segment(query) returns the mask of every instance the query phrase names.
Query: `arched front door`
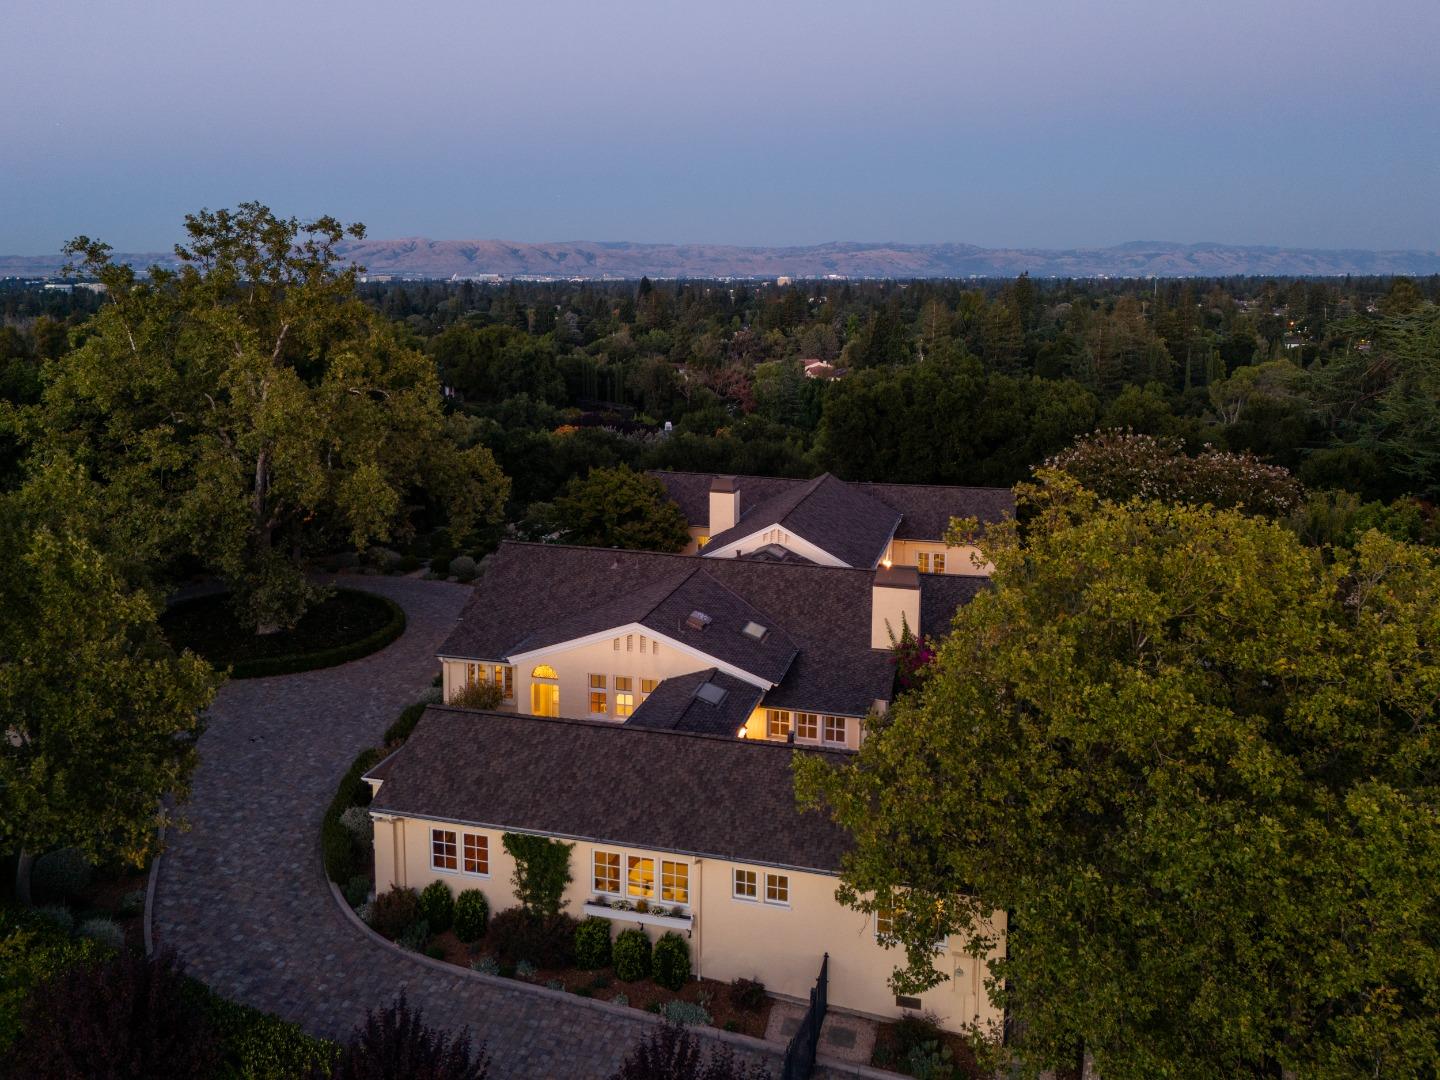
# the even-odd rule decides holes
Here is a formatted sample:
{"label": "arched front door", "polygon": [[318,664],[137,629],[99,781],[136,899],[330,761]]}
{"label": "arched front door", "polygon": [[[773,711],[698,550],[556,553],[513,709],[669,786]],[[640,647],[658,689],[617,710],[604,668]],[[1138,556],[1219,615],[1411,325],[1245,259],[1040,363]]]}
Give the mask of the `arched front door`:
{"label": "arched front door", "polygon": [[559,717],[559,695],[558,674],[548,665],[542,664],[533,669],[531,675],[531,713],[538,716]]}

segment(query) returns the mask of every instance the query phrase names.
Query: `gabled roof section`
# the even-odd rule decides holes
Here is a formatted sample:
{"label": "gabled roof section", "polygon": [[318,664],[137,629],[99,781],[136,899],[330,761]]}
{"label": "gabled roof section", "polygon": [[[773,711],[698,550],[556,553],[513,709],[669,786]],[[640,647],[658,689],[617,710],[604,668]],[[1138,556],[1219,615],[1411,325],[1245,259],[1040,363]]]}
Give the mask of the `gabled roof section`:
{"label": "gabled roof section", "polygon": [[741,487],[741,518],[734,527],[710,538],[704,554],[718,551],[729,544],[776,525],[796,534],[852,567],[869,568],[877,564],[900,522],[900,514],[893,508],[869,496],[829,474],[825,474],[778,493],[764,502],[746,509],[743,481]]}
{"label": "gabled roof section", "polygon": [[[982,523],[996,522],[1015,514],[1015,500],[1011,489],[969,486],[897,484],[841,481],[845,486],[887,505],[902,517],[895,533],[897,539],[941,541],[952,518],[975,517]],[[691,525],[706,526],[709,516],[709,486],[714,474],[658,470],[651,473],[659,479]],[[742,522],[749,516],[747,512],[814,482],[801,479],[742,475],[735,478],[741,497]],[[823,546],[823,538],[805,537]]]}
{"label": "gabled roof section", "polygon": [[843,830],[819,810],[799,811],[794,794],[792,766],[795,754],[809,754],[842,768],[847,755],[724,737],[715,737],[623,725],[478,712],[431,706],[388,766],[382,787],[370,806],[371,811],[781,867],[836,872],[849,842]]}
{"label": "gabled roof section", "polygon": [[[776,619],[742,598],[710,574],[710,564],[697,559],[694,571],[637,622],[657,633],[773,684],[781,681],[798,652],[797,644]],[[753,622],[769,629],[759,640],[745,633],[746,626]],[[691,618],[693,612],[709,618],[701,629]]]}
{"label": "gabled roof section", "polygon": [[663,680],[625,722],[627,726],[735,737],[761,700],[762,693],[757,687],[712,668],[706,670]]}

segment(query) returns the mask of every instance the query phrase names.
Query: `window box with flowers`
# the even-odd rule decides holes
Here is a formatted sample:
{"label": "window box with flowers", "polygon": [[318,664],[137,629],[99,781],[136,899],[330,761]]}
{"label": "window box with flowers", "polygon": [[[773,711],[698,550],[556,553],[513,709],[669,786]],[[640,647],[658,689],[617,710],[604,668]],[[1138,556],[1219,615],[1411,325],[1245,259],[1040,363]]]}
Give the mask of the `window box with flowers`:
{"label": "window box with flowers", "polygon": [[594,897],[583,904],[584,915],[604,918],[613,921],[652,925],[689,933],[693,925],[693,914],[678,906],[666,906],[662,904],[651,904],[643,899],[634,903],[601,895]]}

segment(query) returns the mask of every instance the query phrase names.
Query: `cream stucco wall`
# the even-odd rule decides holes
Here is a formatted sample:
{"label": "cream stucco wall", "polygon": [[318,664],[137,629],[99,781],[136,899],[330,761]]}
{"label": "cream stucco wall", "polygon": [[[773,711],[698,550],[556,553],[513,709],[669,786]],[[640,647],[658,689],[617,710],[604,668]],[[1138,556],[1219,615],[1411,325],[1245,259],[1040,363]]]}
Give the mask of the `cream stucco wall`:
{"label": "cream stucco wall", "polygon": [[949,546],[937,541],[896,540],[892,541],[885,557],[896,566],[916,566],[918,553],[925,552],[931,556],[932,564],[935,553],[945,555],[945,574],[988,575],[993,571],[993,566],[981,559],[978,568],[975,561],[980,550],[973,546]]}
{"label": "cream stucco wall", "polygon": [[[818,730],[821,737],[817,739],[801,738],[797,732],[796,745],[812,746],[834,749],[858,750],[863,738],[863,718],[846,714],[846,738],[844,742],[828,742],[824,740],[824,713],[816,713]],[[770,740],[767,711],[763,703],[750,714],[745,726],[745,739]],[[813,711],[785,709],[781,710],[789,715],[791,728],[798,731],[798,711]],[[777,739],[771,741],[789,741]]]}
{"label": "cream stucco wall", "polygon": [[[583,904],[594,896],[590,869],[596,848],[621,854],[622,886],[626,857],[633,854],[655,859],[657,878],[662,859],[689,864],[692,967],[697,975],[724,981],[742,977],[759,979],[773,992],[804,1000],[815,980],[823,954],[829,953],[830,1005],[887,1018],[903,1012],[886,980],[904,955],[884,948],[875,939],[873,917],[842,907],[833,897],[838,879],[828,874],[578,841],[571,852],[572,883],[566,891],[567,911],[578,918],[584,916]],[[471,887],[484,891],[493,913],[515,906],[510,879],[515,865],[503,849],[502,831],[375,814],[375,863],[377,886],[382,892],[397,884],[421,890],[433,880],[445,880],[455,893]],[[937,954],[936,967],[950,978],[920,997],[921,1007],[935,1012],[947,1028],[957,1029],[976,1019],[983,1024],[1000,1022],[1002,1014],[989,1003],[984,990],[985,963],[967,955],[957,937]],[[465,832],[487,836],[491,862],[488,877],[433,869],[430,864],[430,830],[436,826],[455,831],[461,849]],[[734,869],[754,870],[762,895],[766,872],[784,874],[789,878],[789,905],[737,899],[731,894]],[[615,932],[634,924],[616,911]],[[995,928],[1004,933],[1004,915],[997,912]],[[664,932],[662,927],[646,926],[652,938]]]}

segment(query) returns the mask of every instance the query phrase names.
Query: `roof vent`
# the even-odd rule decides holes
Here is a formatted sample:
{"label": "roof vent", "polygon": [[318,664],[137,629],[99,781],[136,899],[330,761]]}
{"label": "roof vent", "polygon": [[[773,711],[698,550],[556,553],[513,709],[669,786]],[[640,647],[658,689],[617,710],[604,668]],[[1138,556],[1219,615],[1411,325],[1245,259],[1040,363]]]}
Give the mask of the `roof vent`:
{"label": "roof vent", "polygon": [[696,698],[712,706],[717,706],[726,698],[727,690],[713,683],[707,682],[698,687],[695,693]]}
{"label": "roof vent", "polygon": [[692,629],[699,631],[705,630],[712,621],[712,618],[703,612],[694,609],[686,618],[686,624]]}
{"label": "roof vent", "polygon": [[756,641],[763,641],[768,633],[768,628],[753,621],[748,621],[743,629],[743,633],[748,637]]}

